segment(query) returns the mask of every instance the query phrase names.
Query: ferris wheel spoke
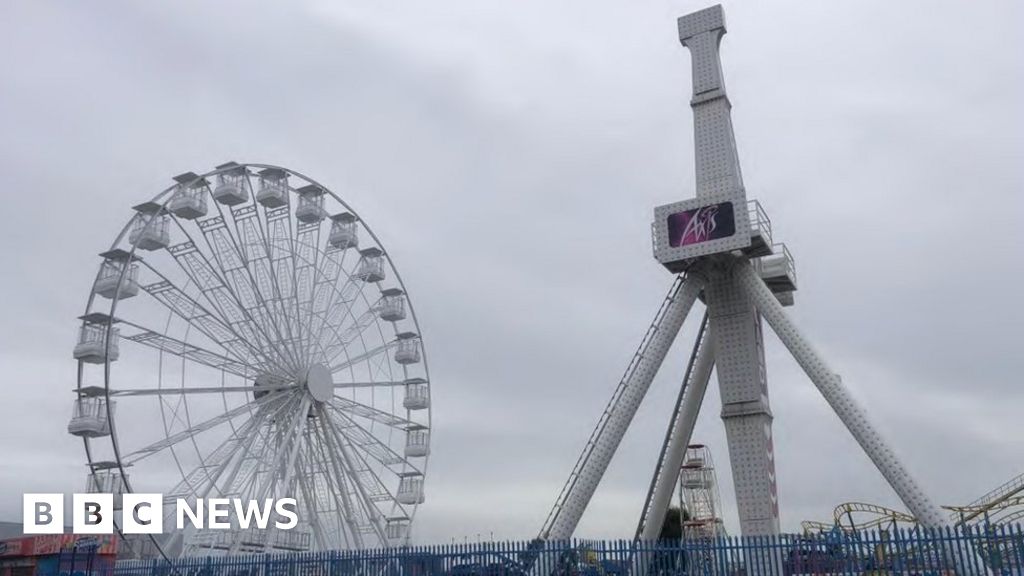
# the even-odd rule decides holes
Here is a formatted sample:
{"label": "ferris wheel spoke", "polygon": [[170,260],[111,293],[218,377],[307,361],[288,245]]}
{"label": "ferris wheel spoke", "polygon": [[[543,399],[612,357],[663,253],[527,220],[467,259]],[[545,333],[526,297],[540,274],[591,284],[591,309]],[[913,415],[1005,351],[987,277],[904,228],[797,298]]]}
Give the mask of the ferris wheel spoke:
{"label": "ferris wheel spoke", "polygon": [[[261,405],[254,416],[248,420],[211,454],[209,459],[205,460],[180,482],[175,487],[169,495],[182,497],[196,495],[201,498],[206,498],[236,456],[249,448],[256,437],[255,431],[261,426],[270,411],[268,405]],[[205,490],[199,491],[195,486],[203,486]],[[216,469],[211,475],[209,469]]]}
{"label": "ferris wheel spoke", "polygon": [[303,235],[301,222],[294,225],[291,218],[287,218],[287,240],[284,244],[287,249],[286,265],[290,265],[290,282],[291,290],[288,297],[294,311],[294,318],[298,340],[305,346],[305,330],[302,322],[303,318],[300,296],[304,282],[299,273],[300,265],[297,256],[296,244],[298,240],[297,236]]}
{"label": "ferris wheel spoke", "polygon": [[411,427],[417,427],[419,424],[389,413],[355,401],[340,397],[335,396],[330,401],[332,406],[343,413],[351,415],[356,415],[385,425],[396,429],[405,430]]}
{"label": "ferris wheel spoke", "polygon": [[[246,446],[251,445],[253,437],[257,435],[259,428],[264,425],[269,415],[279,410],[286,402],[275,401],[266,403],[259,406],[250,418],[246,419],[240,428],[234,430],[225,445],[229,446],[224,451],[230,456],[236,452],[240,440],[244,440]],[[183,474],[183,482],[179,483],[179,487],[183,485],[193,489],[204,481],[209,479],[209,467],[216,466],[223,454],[214,454],[209,463],[200,455],[200,464],[190,477]],[[173,449],[174,445],[185,440],[184,435],[189,431],[185,431],[177,435],[168,437],[169,442],[164,446],[152,445],[137,452],[139,457],[127,460],[129,465],[133,464],[146,457],[165,449]],[[213,424],[203,429],[210,429],[217,426]],[[199,434],[203,430],[199,430],[193,434]],[[224,462],[225,467],[229,462]]]}
{"label": "ferris wheel spoke", "polygon": [[296,268],[293,256],[294,255],[290,203],[275,208],[263,210],[263,228],[271,266],[272,276],[278,289],[280,306],[287,324],[289,332],[301,348],[303,330],[297,296]]}
{"label": "ferris wheel spoke", "polygon": [[211,340],[219,343],[237,360],[241,362],[253,363],[264,369],[268,369],[271,361],[262,350],[255,347],[232,327],[221,320],[219,316],[195,300],[147,262],[143,261],[147,268],[161,279],[156,282],[144,285],[140,288],[180,318],[188,322]]}
{"label": "ferris wheel spoke", "polygon": [[347,382],[335,382],[333,386],[336,389],[361,388],[382,387],[399,387],[404,386],[409,383],[404,380],[383,380],[379,381],[369,381]]}
{"label": "ferris wheel spoke", "polygon": [[[246,454],[243,460],[236,462],[237,469],[233,471],[233,475],[230,482],[226,484],[228,492],[236,494],[254,495],[259,483],[260,475],[265,473],[265,466],[277,446],[277,442],[272,433],[272,425],[265,425],[258,430],[253,446]],[[278,418],[287,414],[298,403],[298,398],[293,398],[286,404],[286,408],[278,412]]]}
{"label": "ferris wheel spoke", "polygon": [[[240,451],[236,448],[218,471],[217,480],[229,464],[232,470],[222,484],[221,494],[229,494],[244,463],[249,460],[254,447],[260,439],[264,437],[262,431],[275,416],[280,414],[288,402],[280,402],[275,408],[265,405],[260,407],[255,423],[244,435],[245,441],[239,443]],[[232,459],[235,459],[232,466]]]}
{"label": "ferris wheel spoke", "polygon": [[349,449],[346,439],[330,416],[330,411],[322,404],[319,408],[321,424],[324,428],[325,434],[336,461],[350,472],[347,476],[354,487],[366,516],[367,523],[382,542],[386,542],[386,537],[381,520],[382,514],[375,502],[395,501],[391,494],[362,458]]}
{"label": "ferris wheel spoke", "polygon": [[345,361],[332,365],[330,368],[331,373],[335,374],[350,367],[369,360],[387,352],[397,346],[397,342],[393,341],[378,346],[361,354],[347,358]]}
{"label": "ferris wheel spoke", "polygon": [[249,413],[252,408],[263,404],[279,402],[286,394],[277,393],[268,395],[241,405],[217,416],[213,417],[151,444],[122,456],[122,460],[129,464],[134,463],[144,458],[183,441],[191,438],[198,434],[211,429],[232,419]]}
{"label": "ferris wheel spoke", "polygon": [[[317,317],[321,322],[317,327],[310,330],[311,340],[319,340],[324,330],[330,325],[339,326],[352,314],[351,304],[358,300],[366,286],[367,282],[361,280],[355,275],[349,275],[343,285],[339,288],[336,283],[344,269],[344,261],[347,250],[328,248],[322,259],[319,249],[312,249],[313,257],[305,252],[293,254],[293,260],[300,266],[305,267],[312,266],[316,271],[314,276],[309,300],[303,306],[311,317]],[[320,270],[320,263],[330,262],[330,269],[325,273]],[[359,257],[352,270],[358,270],[363,262],[363,256]],[[338,252],[342,255],[340,261],[335,259]]]}
{"label": "ferris wheel spoke", "polygon": [[[282,289],[276,273],[270,245],[263,226],[263,221],[259,216],[259,210],[255,202],[231,209],[232,218],[238,235],[242,240],[242,253],[251,268],[256,288],[278,326],[278,330],[283,332],[289,342],[296,343],[298,338],[286,307]],[[251,196],[255,197],[250,175],[246,173],[245,183],[249,188]]]}
{"label": "ferris wheel spoke", "polygon": [[336,428],[348,440],[350,445],[358,449],[382,464],[388,469],[395,473],[394,467],[401,467],[405,466],[419,472],[417,467],[413,465],[395,451],[386,443],[382,441],[357,422],[351,416],[335,406],[328,404],[327,407]]}
{"label": "ferris wheel spoke", "polygon": [[292,244],[293,248],[293,261],[295,265],[296,285],[296,300],[300,312],[301,340],[304,344],[305,354],[304,358],[308,363],[312,344],[313,333],[311,333],[313,304],[320,254],[321,222],[305,224],[301,222],[297,228],[297,234]]}
{"label": "ferris wheel spoke", "polygon": [[219,266],[225,283],[240,305],[271,342],[276,342],[282,345],[285,354],[295,366],[299,366],[299,353],[293,338],[283,332],[278,323],[279,315],[268,303],[261,293],[259,283],[253,274],[252,268],[237,240],[235,235],[227,224],[219,203],[215,203],[219,216],[199,221],[198,225]]}
{"label": "ferris wheel spoke", "polygon": [[[322,343],[324,327],[330,314],[341,306],[335,306],[335,298],[339,295],[343,295],[348,285],[354,282],[350,276],[340,291],[337,287],[337,283],[344,268],[344,263],[349,250],[336,248],[329,246],[323,255],[321,267],[317,269],[318,273],[314,282],[312,298],[309,304],[312,322],[310,332],[312,342]],[[311,356],[307,359],[311,362],[314,351],[312,346],[306,352]]]}
{"label": "ferris wheel spoke", "polygon": [[122,334],[122,339],[133,342],[180,357],[216,370],[221,370],[247,379],[255,377],[256,373],[248,366],[234,359],[164,335],[134,323],[122,319],[120,324],[134,327],[139,332],[129,335]]}
{"label": "ferris wheel spoke", "polygon": [[[357,291],[354,287],[351,277],[343,289],[341,302],[345,308],[335,306],[334,310],[342,311],[340,318],[325,317],[318,335],[319,346],[328,362],[332,362],[343,352],[347,346],[362,334],[378,317],[380,298],[371,305],[364,293],[367,282],[359,282]],[[356,303],[361,300],[367,305],[366,310],[356,316]],[[352,324],[346,324],[350,319]],[[354,291],[356,294],[347,294]],[[357,262],[356,268],[360,267]]]}
{"label": "ferris wheel spoke", "polygon": [[[328,329],[342,326],[347,318],[353,315],[353,306],[365,286],[365,282],[361,282],[354,276],[348,276],[344,284],[338,289],[337,281],[344,269],[344,261],[347,251],[335,250],[325,255],[324,261],[332,262],[333,273],[322,274],[323,282],[315,283],[313,296],[309,304],[309,313],[311,318],[317,321],[315,325],[311,323],[310,342],[322,346]],[[341,261],[335,262],[331,255],[341,251]],[[353,269],[358,269],[362,261],[362,256],[356,263]],[[312,355],[312,346],[309,351]]]}
{"label": "ferris wheel spoke", "polygon": [[[320,327],[313,328],[315,320],[321,325],[329,322],[328,318],[347,314],[347,304],[344,295],[341,301],[345,306],[333,306],[333,292],[337,290],[331,282],[321,282],[320,278],[332,275],[321,275],[319,269],[311,268],[313,261],[305,260],[309,255],[302,254],[303,258],[298,254],[287,253],[281,257],[284,263],[292,262],[297,280],[292,285],[292,292],[285,298],[293,309],[291,316],[298,320],[298,325],[304,328],[299,339],[305,351],[304,361],[312,362],[319,339]],[[331,262],[336,271],[332,274],[336,276],[343,266],[329,255],[319,262]],[[309,295],[308,300],[302,295]],[[297,242],[291,242],[292,247]],[[314,251],[319,255],[319,250]]]}
{"label": "ferris wheel spoke", "polygon": [[[331,283],[330,288],[331,297],[329,308],[324,312],[318,312],[315,308],[311,310],[311,317],[320,320],[320,325],[311,332],[316,335],[313,341],[317,347],[309,346],[310,359],[318,349],[328,365],[344,353],[346,347],[360,337],[366,329],[374,323],[379,314],[380,298],[371,304],[364,294],[366,282],[357,282],[354,276],[349,277],[340,291]],[[368,308],[356,318],[354,305],[361,298]],[[362,256],[355,266],[357,270],[363,260]],[[345,326],[346,320],[353,319],[352,325]],[[337,305],[333,302],[336,295],[338,298]]]}
{"label": "ferris wheel spoke", "polygon": [[[270,429],[275,421],[283,414],[288,414],[295,404],[299,401],[298,394],[288,394],[282,402],[278,402],[273,405],[264,405],[257,409],[256,417],[260,419],[257,425],[251,428],[246,437],[244,450],[237,458],[232,467],[232,471],[224,482],[222,492],[231,493],[236,485],[243,486],[246,480],[239,482],[238,478],[246,463],[250,463],[249,472],[258,471],[258,465],[264,451],[273,444],[269,439]],[[260,454],[256,453],[257,448],[262,443]]]}
{"label": "ferris wheel spoke", "polygon": [[108,393],[110,397],[149,396],[158,395],[168,396],[181,395],[206,394],[233,393],[241,393],[272,392],[296,388],[296,384],[288,383],[289,384],[250,386],[226,386],[165,388],[149,389],[126,389],[110,390]]}
{"label": "ferris wheel spoke", "polygon": [[[277,444],[269,433],[268,426],[264,425],[262,429],[264,433],[257,433],[256,438],[248,451],[235,461],[229,476],[224,485],[224,492],[244,499],[255,499],[255,494],[260,484],[260,480],[266,476],[265,466],[268,461],[268,454],[272,454]],[[289,403],[292,407],[294,402]]]}
{"label": "ferris wheel spoke", "polygon": [[364,331],[372,325],[378,317],[377,309],[371,308],[364,312],[349,326],[343,332],[339,332],[338,328],[334,326],[329,326],[327,342],[320,346],[327,363],[336,362],[345,352],[347,347],[358,339],[362,337]]}
{"label": "ferris wheel spoke", "polygon": [[[297,366],[284,354],[281,347],[273,345],[274,341],[253,318],[244,305],[223,279],[214,269],[206,257],[190,237],[188,241],[168,247],[168,251],[186,274],[218,312],[223,322],[227,323],[246,340],[252,343],[275,363],[290,372],[297,370]],[[178,222],[179,228],[188,236],[183,226]]]}
{"label": "ferris wheel spoke", "polygon": [[287,463],[284,468],[283,483],[284,488],[288,490],[293,479],[294,472],[296,469],[296,460],[301,448],[308,441],[307,430],[307,426],[309,419],[308,415],[313,399],[307,393],[304,397],[297,416],[299,417],[298,431],[294,436],[288,458]]}

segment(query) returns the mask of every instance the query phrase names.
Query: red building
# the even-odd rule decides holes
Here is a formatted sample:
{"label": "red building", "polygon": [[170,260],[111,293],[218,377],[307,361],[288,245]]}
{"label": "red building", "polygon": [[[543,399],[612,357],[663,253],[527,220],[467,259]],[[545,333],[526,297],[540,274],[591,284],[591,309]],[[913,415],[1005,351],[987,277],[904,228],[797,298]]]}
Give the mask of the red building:
{"label": "red building", "polygon": [[114,535],[90,535],[54,534],[25,536],[0,541],[0,576],[86,576],[112,573],[116,560],[118,538]]}

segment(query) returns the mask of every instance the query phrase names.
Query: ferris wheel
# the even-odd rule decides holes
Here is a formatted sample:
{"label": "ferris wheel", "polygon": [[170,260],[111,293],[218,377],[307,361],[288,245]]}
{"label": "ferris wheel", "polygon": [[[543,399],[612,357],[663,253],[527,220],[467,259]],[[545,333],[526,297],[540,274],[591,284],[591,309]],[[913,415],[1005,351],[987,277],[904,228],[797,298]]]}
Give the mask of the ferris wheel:
{"label": "ferris wheel", "polygon": [[688,539],[712,539],[726,535],[721,510],[721,502],[717,477],[710,449],[704,444],[692,444],[687,447],[679,478],[681,508],[687,512],[688,519],[683,522],[683,536]]}
{"label": "ferris wheel", "polygon": [[76,396],[68,432],[83,439],[89,468],[87,490],[115,494],[115,509],[125,492],[162,493],[166,502],[223,497],[263,501],[268,498],[295,497],[299,524],[295,529],[174,530],[174,505],[165,505],[164,534],[135,542],[136,554],[183,555],[290,551],[393,546],[407,543],[415,512],[424,499],[423,488],[430,448],[430,378],[414,311],[396,268],[374,233],[342,199],[305,175],[281,167],[229,162],[201,175],[190,172],[177,176],[169,188],[139,206],[101,258],[72,356],[78,361]]}

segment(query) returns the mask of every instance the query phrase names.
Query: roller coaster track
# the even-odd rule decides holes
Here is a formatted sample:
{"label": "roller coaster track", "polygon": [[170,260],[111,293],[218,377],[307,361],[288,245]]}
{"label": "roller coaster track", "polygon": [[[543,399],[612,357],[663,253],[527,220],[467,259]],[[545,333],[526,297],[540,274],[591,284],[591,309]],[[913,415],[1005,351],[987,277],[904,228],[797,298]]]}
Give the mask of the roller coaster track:
{"label": "roller coaster track", "polygon": [[[849,502],[838,505],[833,512],[833,523],[810,521],[801,521],[801,528],[805,534],[827,532],[838,529],[846,533],[854,533],[859,531],[882,527],[886,525],[894,526],[900,524],[917,525],[917,519],[911,515],[900,511],[877,505],[859,502]],[[869,519],[858,522],[854,522],[854,514],[868,515]],[[848,522],[844,526],[844,519]]]}
{"label": "roller coaster track", "polygon": [[954,511],[952,518],[957,524],[966,524],[980,517],[984,517],[990,510],[1002,509],[1014,504],[1006,504],[1012,500],[1016,503],[1024,503],[1024,474],[1021,474],[983,495],[976,500],[963,507],[948,507]]}
{"label": "roller coaster track", "polygon": [[[991,523],[1005,523],[1008,517],[1018,518],[1024,515],[1024,495],[1019,496],[1003,497],[994,502],[979,505],[955,506],[945,507],[954,513],[954,520],[959,524],[965,524],[986,519]],[[1012,510],[1019,508],[1021,510]]]}
{"label": "roller coaster track", "polygon": [[[887,521],[910,523],[916,523],[916,519],[909,514],[878,505],[859,502],[849,502],[841,504],[834,509],[833,515],[834,521],[836,526],[840,526],[844,517],[850,521],[852,526],[860,527],[865,524],[878,525]],[[865,522],[858,524],[852,522],[854,513],[866,514],[876,517]]]}
{"label": "roller coaster track", "polygon": [[[952,513],[951,518],[955,525],[964,525],[983,520],[995,524],[1010,523],[1024,518],[1024,473],[1013,478],[964,506],[943,506]],[[917,519],[908,514],[876,505],[855,502],[838,505],[833,514],[834,524],[809,520],[801,522],[801,528],[806,533],[826,532],[837,528],[845,532],[850,532],[882,526],[889,522],[915,524]],[[853,521],[853,513],[863,513],[875,516],[875,518],[858,523]],[[849,522],[843,526],[844,517]]]}

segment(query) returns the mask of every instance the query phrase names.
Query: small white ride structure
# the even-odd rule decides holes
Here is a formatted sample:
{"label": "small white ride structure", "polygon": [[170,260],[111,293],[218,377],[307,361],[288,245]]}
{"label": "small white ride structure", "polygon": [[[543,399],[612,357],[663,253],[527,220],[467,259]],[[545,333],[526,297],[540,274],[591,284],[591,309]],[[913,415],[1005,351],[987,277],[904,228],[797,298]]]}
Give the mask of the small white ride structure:
{"label": "small white ride structure", "polygon": [[78,362],[78,381],[68,432],[83,439],[90,468],[88,490],[119,495],[125,492],[162,492],[168,499],[296,497],[300,526],[292,530],[171,531],[167,536],[126,541],[171,556],[400,546],[408,542],[417,506],[425,501],[424,482],[430,452],[431,386],[418,323],[401,278],[378,239],[350,206],[317,182],[282,167],[228,162],[202,175],[190,172],[177,176],[170,188],[134,209],[135,213],[102,257],[72,355]]}
{"label": "small white ride structure", "polygon": [[[792,303],[797,281],[790,252],[774,241],[770,222],[758,203],[748,200],[742,179],[731,120],[731,106],[722,77],[718,45],[726,29],[720,5],[678,19],[679,39],[691,51],[696,168],[696,198],[655,208],[652,228],[654,257],[677,277],[579,458],[538,536],[539,540],[569,540],[689,312],[699,298],[707,309],[668,429],[637,532],[638,539],[652,540],[659,534],[713,369],[717,375],[742,535],[772,535],[780,531],[770,403],[766,375],[762,322],[767,322],[913,515],[925,526],[948,525],[947,515],[927,496],[871,422],[867,411],[850,395],[839,376],[795,326],[782,307]],[[761,559],[750,563],[777,563],[779,559]]]}
{"label": "small white ride structure", "polygon": [[687,516],[683,523],[683,538],[688,539],[710,539],[725,535],[717,477],[710,449],[703,444],[691,444],[687,449],[684,461],[680,470],[679,479],[680,508],[685,511]]}

